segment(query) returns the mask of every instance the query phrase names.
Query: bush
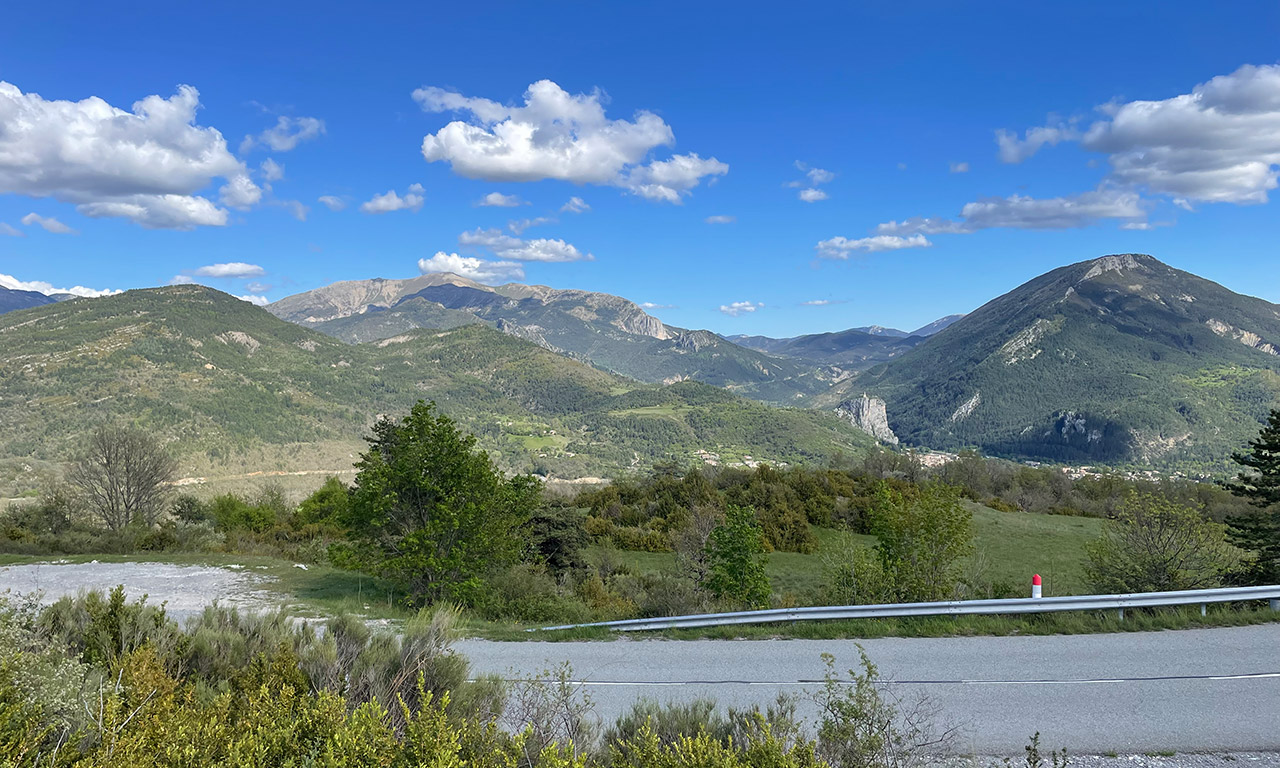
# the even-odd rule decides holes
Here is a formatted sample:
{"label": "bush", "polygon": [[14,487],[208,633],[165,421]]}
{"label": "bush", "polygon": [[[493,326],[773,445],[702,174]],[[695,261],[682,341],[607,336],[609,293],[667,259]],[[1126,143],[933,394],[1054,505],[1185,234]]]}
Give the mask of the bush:
{"label": "bush", "polygon": [[718,598],[755,608],[768,607],[771,589],[765,570],[766,561],[764,536],[753,509],[731,506],[726,509],[724,522],[712,529],[706,548],[709,572],[706,582],[707,589]]}
{"label": "bush", "polygon": [[849,681],[843,680],[835,670],[834,656],[822,654],[826,666],[823,688],[812,696],[821,714],[816,754],[831,765],[840,768],[899,768],[918,764],[928,752],[942,752],[954,736],[954,731],[936,731],[927,701],[920,699],[910,704],[885,698],[878,687],[878,671],[859,644],[860,669],[849,669]]}
{"label": "bush", "polygon": [[958,489],[934,484],[906,492],[898,492],[885,485],[877,495],[877,502],[870,515],[870,530],[878,539],[876,549],[883,576],[884,587],[895,601],[909,602],[953,599],[959,584],[959,561],[973,549],[972,514],[965,505]]}
{"label": "bush", "polygon": [[1128,498],[1115,519],[1108,522],[1102,535],[1087,547],[1086,573],[1095,590],[1101,593],[1120,593],[1211,588],[1222,584],[1224,575],[1236,565],[1239,557],[1227,543],[1225,526],[1206,519],[1198,512],[1159,496],[1148,494],[1133,494]]}

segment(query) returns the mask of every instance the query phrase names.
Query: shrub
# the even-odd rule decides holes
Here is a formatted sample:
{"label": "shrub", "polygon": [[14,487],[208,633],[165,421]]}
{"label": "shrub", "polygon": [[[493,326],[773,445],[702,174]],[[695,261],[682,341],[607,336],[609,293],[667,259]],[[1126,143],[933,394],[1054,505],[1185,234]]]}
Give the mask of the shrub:
{"label": "shrub", "polygon": [[707,589],[716,597],[755,608],[767,607],[771,592],[768,578],[765,572],[764,536],[753,509],[729,505],[726,510],[724,522],[711,531],[707,545],[709,573],[706,583]]}
{"label": "shrub", "polygon": [[1118,593],[1208,588],[1221,585],[1224,576],[1239,560],[1226,541],[1225,526],[1206,519],[1196,511],[1156,495],[1135,493],[1128,498],[1115,519],[1107,523],[1102,535],[1087,546],[1086,573],[1095,590],[1104,593]]}
{"label": "shrub", "polygon": [[909,492],[900,492],[882,486],[870,515],[870,529],[878,540],[876,550],[883,573],[885,589],[898,601],[932,601],[953,598],[959,583],[959,561],[973,548],[972,514],[965,505],[958,489],[934,484]]}

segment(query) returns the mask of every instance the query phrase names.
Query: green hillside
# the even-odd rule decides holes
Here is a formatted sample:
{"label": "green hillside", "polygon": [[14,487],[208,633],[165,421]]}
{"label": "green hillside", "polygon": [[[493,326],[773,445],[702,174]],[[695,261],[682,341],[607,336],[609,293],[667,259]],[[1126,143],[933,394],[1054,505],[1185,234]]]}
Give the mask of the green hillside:
{"label": "green hillside", "polygon": [[1239,294],[1143,255],[1120,255],[1070,265],[1041,276],[982,307],[893,362],[870,369],[842,389],[875,393],[885,399],[891,428],[907,443],[946,449],[973,445],[993,454],[1071,462],[1150,463],[1167,466],[1220,466],[1256,432],[1260,421],[1280,399],[1280,306]]}
{"label": "green hillside", "polygon": [[0,329],[0,458],[57,461],[73,454],[85,434],[99,423],[123,419],[161,435],[191,474],[260,470],[346,470],[377,415],[402,413],[418,398],[434,399],[511,469],[532,469],[562,477],[606,475],[668,459],[690,462],[701,448],[732,460],[745,455],[785,462],[817,461],[838,451],[859,453],[870,441],[829,414],[765,406],[704,384],[646,385],[587,366],[480,324],[444,331],[418,330],[371,344],[351,345],[277,318],[263,310],[212,289],[191,285],[132,291],[113,297],[55,304],[4,314]]}

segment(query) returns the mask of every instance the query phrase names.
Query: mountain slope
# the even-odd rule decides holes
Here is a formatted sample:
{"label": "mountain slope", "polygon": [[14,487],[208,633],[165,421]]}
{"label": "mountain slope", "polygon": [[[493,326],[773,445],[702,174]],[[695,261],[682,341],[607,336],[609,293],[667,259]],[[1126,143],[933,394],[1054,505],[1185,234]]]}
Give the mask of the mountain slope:
{"label": "mountain slope", "polygon": [[904,441],[943,449],[974,445],[996,454],[1070,461],[1219,465],[1256,432],[1258,422],[1280,398],[1280,306],[1237,294],[1215,283],[1175,269],[1147,255],[1125,254],[1100,258],[1051,271],[986,304],[896,360],[871,369],[824,398],[832,406],[839,398],[866,391],[886,400],[890,426]]}
{"label": "mountain slope", "polygon": [[267,307],[274,314],[352,343],[368,342],[416,328],[448,328],[479,321],[555,352],[640,381],[663,383],[692,379],[727,388],[756,399],[785,404],[803,404],[806,397],[828,389],[832,378],[808,364],[775,358],[732,343],[706,331],[690,331],[665,325],[628,300],[606,294],[519,284],[489,287],[452,274],[439,273],[406,280],[375,280],[340,283],[286,298]]}
{"label": "mountain slope", "polygon": [[910,335],[915,336],[931,336],[943,330],[963,318],[965,314],[954,314],[940,318],[913,331]]}
{"label": "mountain slope", "polygon": [[65,459],[76,451],[95,424],[125,420],[160,436],[182,460],[185,475],[255,470],[346,469],[364,445],[361,439],[378,414],[402,414],[419,398],[432,399],[480,439],[506,469],[537,470],[563,477],[612,474],[660,460],[693,461],[704,448],[730,459],[745,456],[791,462],[822,459],[839,451],[858,453],[870,441],[829,413],[769,407],[710,386],[689,382],[668,386],[643,384],[601,371],[479,324],[443,331],[416,330],[371,344],[350,345],[276,317],[236,298],[199,285],[129,291],[117,296],[55,304],[5,314],[0,323],[0,458]]}
{"label": "mountain slope", "polygon": [[39,292],[11,289],[0,286],[0,314],[15,310],[39,306],[52,303],[57,300]]}

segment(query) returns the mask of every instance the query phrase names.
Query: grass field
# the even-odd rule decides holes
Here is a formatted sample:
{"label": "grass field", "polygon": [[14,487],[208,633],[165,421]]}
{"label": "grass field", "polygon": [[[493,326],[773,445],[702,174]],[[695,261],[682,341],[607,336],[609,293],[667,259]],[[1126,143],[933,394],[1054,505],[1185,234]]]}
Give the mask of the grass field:
{"label": "grass field", "polygon": [[[1014,586],[1026,585],[1029,594],[1031,576],[1038,573],[1042,576],[1045,596],[1084,593],[1088,591],[1084,573],[1084,550],[1086,543],[1101,534],[1103,521],[1091,518],[998,511],[984,506],[972,505],[975,534],[975,551],[966,564],[967,571],[987,581],[1000,582]],[[767,570],[775,595],[802,597],[820,592],[823,577],[821,550],[842,534],[836,530],[819,528],[814,530],[819,542],[819,553],[809,555],[780,552],[770,553]],[[618,557],[636,572],[649,573],[674,569],[674,553],[617,552]],[[857,540],[869,548],[875,545],[875,537],[857,535]]]}

